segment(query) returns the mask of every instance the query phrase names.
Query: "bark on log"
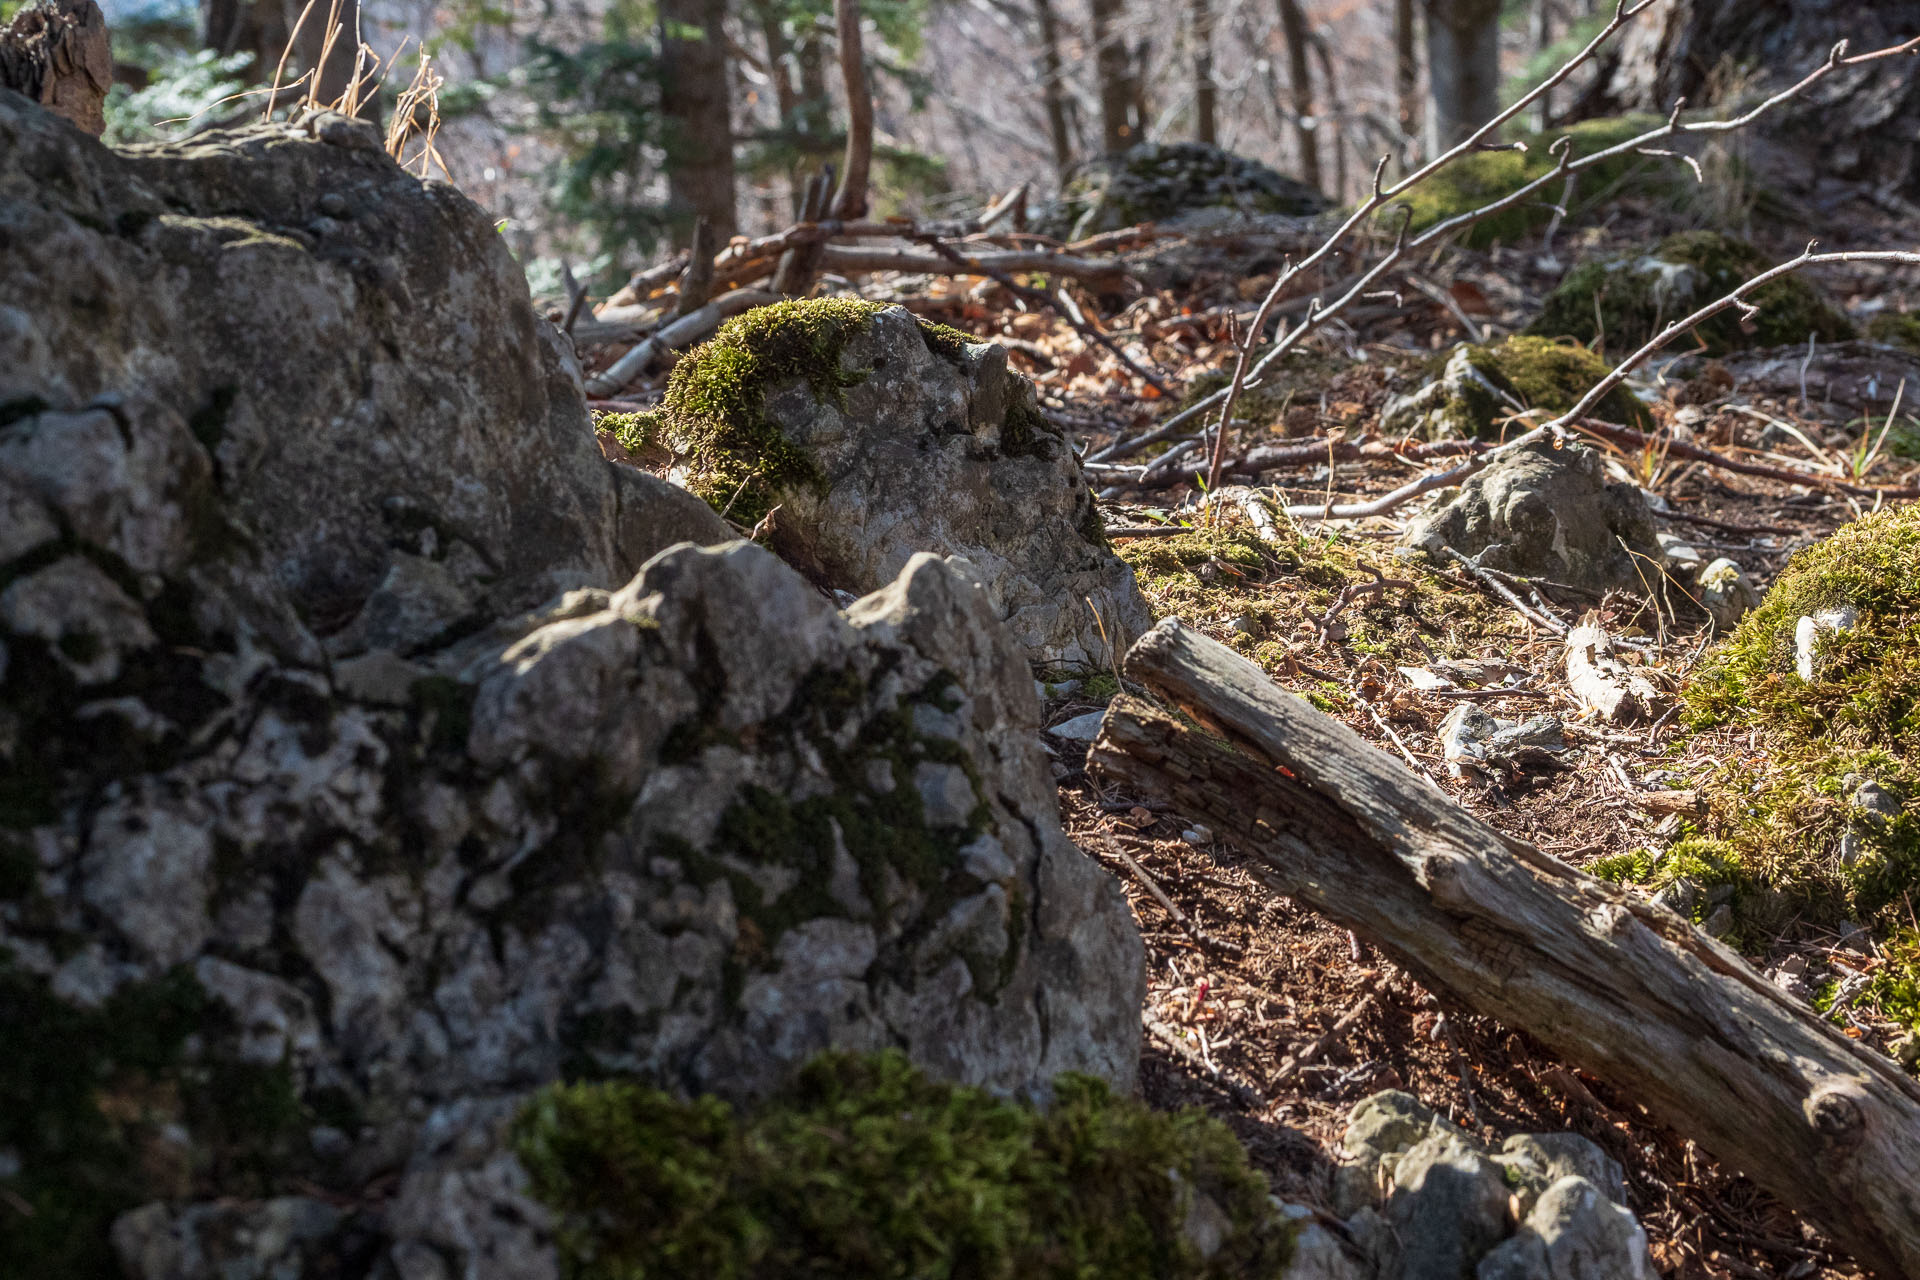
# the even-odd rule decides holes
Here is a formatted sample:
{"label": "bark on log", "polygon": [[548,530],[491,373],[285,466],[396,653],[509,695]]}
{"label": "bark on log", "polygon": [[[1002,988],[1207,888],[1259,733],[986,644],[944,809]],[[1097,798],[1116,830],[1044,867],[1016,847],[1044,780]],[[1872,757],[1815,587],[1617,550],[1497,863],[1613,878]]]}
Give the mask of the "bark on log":
{"label": "bark on log", "polygon": [[20,10],[0,31],[0,88],[16,90],[97,138],[104,130],[104,102],[112,81],[112,64],[107,25],[100,8],[91,0],[41,0]]}
{"label": "bark on log", "polygon": [[1639,1101],[1649,1112],[1808,1215],[1863,1262],[1889,1277],[1920,1276],[1920,1088],[1887,1058],[1853,1042],[1753,972],[1737,955],[1668,912],[1493,830],[1343,726],[1278,688],[1247,660],[1171,619],[1158,624],[1128,654],[1124,674],[1169,699],[1214,732],[1199,732],[1135,699],[1115,701],[1089,759],[1102,774],[1137,794],[1163,798],[1237,841],[1256,858],[1265,883],[1359,932],[1477,1009],[1529,1034]]}

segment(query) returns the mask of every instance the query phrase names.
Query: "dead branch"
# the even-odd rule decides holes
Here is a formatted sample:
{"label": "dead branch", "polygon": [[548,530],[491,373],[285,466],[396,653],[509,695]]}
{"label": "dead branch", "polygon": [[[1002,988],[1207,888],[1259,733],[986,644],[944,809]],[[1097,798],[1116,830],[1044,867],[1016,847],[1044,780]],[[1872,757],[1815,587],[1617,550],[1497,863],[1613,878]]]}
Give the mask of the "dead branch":
{"label": "dead branch", "polygon": [[1115,700],[1090,755],[1090,766],[1134,793],[1160,797],[1227,834],[1254,858],[1262,882],[1346,925],[1476,1010],[1535,1037],[1804,1213],[1867,1265],[1889,1276],[1920,1275],[1920,1090],[1890,1059],[1850,1040],[1676,915],[1495,831],[1339,723],[1276,687],[1246,659],[1170,618],[1158,625],[1129,652],[1124,673],[1194,717],[1204,732],[1133,698]]}
{"label": "dead branch", "polygon": [[778,297],[770,293],[748,290],[736,290],[665,326],[626,353],[608,369],[586,381],[585,388],[588,397],[605,398],[615,394],[644,373],[653,360],[665,352],[681,348],[707,337],[726,319],[756,307],[778,301]]}
{"label": "dead branch", "polygon": [[[896,271],[942,275],[976,275],[996,279],[1008,273],[1043,273],[1084,280],[1097,287],[1115,287],[1126,277],[1123,265],[1111,259],[1092,259],[1073,255],[1028,251],[1005,251],[988,254],[968,254],[956,249],[954,258],[902,248],[870,248],[854,246],[827,245],[822,252],[821,265],[840,272]],[[926,244],[927,235],[915,236]]]}
{"label": "dead branch", "polygon": [[1588,613],[1565,638],[1565,667],[1569,689],[1582,707],[1593,710],[1609,723],[1625,723],[1642,718],[1651,718],[1661,698],[1660,691],[1642,674],[1614,657],[1614,644],[1595,613]]}

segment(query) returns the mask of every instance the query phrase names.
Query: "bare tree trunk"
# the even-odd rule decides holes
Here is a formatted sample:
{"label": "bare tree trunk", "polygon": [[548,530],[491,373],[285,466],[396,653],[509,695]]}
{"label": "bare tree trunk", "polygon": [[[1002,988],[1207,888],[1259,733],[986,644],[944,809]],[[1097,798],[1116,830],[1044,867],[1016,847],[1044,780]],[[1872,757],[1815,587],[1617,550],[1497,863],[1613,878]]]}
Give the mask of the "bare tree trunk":
{"label": "bare tree trunk", "polygon": [[1122,33],[1116,29],[1123,10],[1124,0],[1090,0],[1091,32],[1095,50],[1096,72],[1101,113],[1103,153],[1108,156],[1120,155],[1131,145],[1133,128],[1129,121],[1131,101],[1128,53]]}
{"label": "bare tree trunk", "polygon": [[1419,69],[1414,0],[1395,0],[1394,20],[1395,79],[1398,124],[1403,141],[1401,158],[1403,165],[1411,166],[1419,131]]}
{"label": "bare tree trunk", "polygon": [[1211,0],[1191,0],[1195,109],[1195,136],[1198,141],[1211,145],[1217,144],[1216,110],[1217,88],[1213,75],[1213,22]]}
{"label": "bare tree trunk", "polygon": [[687,246],[697,220],[705,218],[722,244],[737,232],[735,179],[724,0],[661,0],[659,11],[661,34],[661,113],[664,120],[669,221],[675,247]]}
{"label": "bare tree trunk", "polygon": [[1499,64],[1500,0],[1425,0],[1428,53],[1429,94],[1425,138],[1428,154],[1438,154],[1466,137],[1499,112],[1500,69]]}
{"label": "bare tree trunk", "polygon": [[112,81],[112,60],[106,19],[93,0],[43,0],[20,9],[5,26],[0,26],[0,87],[21,93],[97,138],[104,130],[104,102]]}
{"label": "bare tree trunk", "polygon": [[839,57],[847,101],[848,129],[842,183],[832,211],[834,218],[852,220],[865,216],[868,208],[868,185],[872,151],[874,109],[866,72],[862,42],[860,0],[834,0]]}
{"label": "bare tree trunk", "polygon": [[1061,181],[1065,181],[1072,164],[1073,148],[1064,84],[1058,25],[1052,0],[1033,0],[1040,40],[1040,59],[1042,97],[1047,119],[1056,172]]}
{"label": "bare tree trunk", "polygon": [[1348,154],[1347,117],[1335,72],[1329,43],[1318,31],[1310,37],[1313,50],[1319,62],[1326,91],[1328,106],[1324,128],[1334,159],[1333,197],[1337,203],[1345,200],[1348,183]]}
{"label": "bare tree trunk", "polygon": [[[315,0],[314,9],[300,26],[297,51],[301,68],[312,73],[311,93],[322,105],[332,105],[342,100],[354,75],[361,43],[360,0]],[[329,16],[338,32],[328,48]],[[265,65],[271,66],[279,60],[277,50],[272,61]]]}
{"label": "bare tree trunk", "polygon": [[[1530,16],[1530,44],[1535,54],[1544,54],[1553,44],[1553,0],[1533,0]],[[1540,94],[1533,107],[1533,127],[1536,132],[1546,132],[1552,125],[1552,90]]]}
{"label": "bare tree trunk", "polygon": [[1322,185],[1316,132],[1318,123],[1314,111],[1308,57],[1308,36],[1305,21],[1298,0],[1276,0],[1285,40],[1297,148],[1300,154],[1300,180],[1318,190]]}
{"label": "bare tree trunk", "polygon": [[1152,117],[1149,101],[1148,69],[1151,51],[1150,41],[1144,38],[1128,52],[1127,96],[1129,105],[1129,140],[1134,146],[1146,141]]}
{"label": "bare tree trunk", "polygon": [[784,127],[790,123],[797,104],[797,97],[788,60],[791,47],[781,23],[779,13],[770,0],[754,0],[754,11],[766,49],[768,72],[773,84],[780,124]]}
{"label": "bare tree trunk", "polygon": [[[1835,43],[1845,38],[1854,52],[1886,47],[1920,34],[1920,5],[1904,0],[1870,4],[1836,4],[1823,0],[1665,0],[1627,26],[1617,51],[1601,66],[1597,83],[1563,118],[1643,110],[1668,112],[1678,96],[1698,104],[1706,95],[1708,77],[1723,60],[1755,67],[1764,74],[1758,91],[1775,92],[1819,66]],[[1793,149],[1812,162],[1812,175],[1867,183],[1914,198],[1920,195],[1920,81],[1909,58],[1879,60],[1847,71],[1768,114],[1757,127],[1773,142]]]}
{"label": "bare tree trunk", "polygon": [[[201,44],[206,48],[227,56],[248,52],[254,60],[247,74],[256,81],[264,81],[270,77],[289,41],[293,19],[284,0],[203,0],[201,8]],[[326,14],[308,16],[308,24],[320,25]]]}
{"label": "bare tree trunk", "polygon": [[1116,699],[1089,756],[1089,769],[1133,795],[1162,798],[1239,844],[1263,883],[1364,934],[1394,957],[1484,1014],[1532,1035],[1814,1220],[1881,1276],[1920,1276],[1920,1089],[1885,1055],[1853,1042],[1680,917],[1496,831],[1341,724],[1275,686],[1244,657],[1169,618],[1148,632],[1127,655],[1124,673],[1194,718],[1186,724],[1141,700]]}

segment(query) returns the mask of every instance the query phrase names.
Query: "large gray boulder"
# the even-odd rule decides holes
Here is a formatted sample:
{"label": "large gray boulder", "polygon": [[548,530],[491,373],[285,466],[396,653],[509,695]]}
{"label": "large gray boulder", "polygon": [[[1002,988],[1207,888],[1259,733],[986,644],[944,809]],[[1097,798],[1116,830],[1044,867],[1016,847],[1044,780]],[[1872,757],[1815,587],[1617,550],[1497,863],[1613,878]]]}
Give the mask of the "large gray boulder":
{"label": "large gray boulder", "polygon": [[860,595],[891,581],[918,551],[963,556],[974,565],[995,606],[1036,664],[1071,667],[1106,666],[1152,623],[1131,571],[1112,551],[1070,442],[1040,414],[1031,382],[1008,368],[1006,349],[919,320],[906,310],[851,299],[819,299],[781,304],[741,316],[675,368],[658,426],[690,485],[739,519],[757,520],[770,511],[768,544],[819,584]]}
{"label": "large gray boulder", "polygon": [[1448,547],[1487,569],[1548,580],[1598,592],[1619,588],[1649,595],[1660,588],[1665,558],[1659,548],[1645,497],[1635,484],[1608,481],[1600,456],[1585,446],[1539,441],[1509,452],[1466,481],[1452,500],[1409,523],[1401,544],[1440,559]]}
{"label": "large gray boulder", "polygon": [[[969,565],[921,555],[845,613],[776,556],[728,536],[704,504],[599,456],[570,357],[527,306],[525,287],[482,212],[452,191],[403,176],[362,127],[329,116],[119,156],[14,96],[0,96],[0,607],[0,1071],[0,1191],[32,1216],[0,1210],[0,1255],[45,1275],[105,1274],[113,1251],[136,1277],[339,1274],[540,1275],[554,1257],[504,1131],[529,1090],[578,1073],[635,1072],[675,1089],[754,1098],[820,1048],[898,1046],[937,1075],[1035,1096],[1063,1069],[1134,1083],[1142,948],[1119,887],[1065,840],[1038,740],[1039,710],[1024,655]],[[396,1188],[380,1211],[347,1212],[372,1186]]]}

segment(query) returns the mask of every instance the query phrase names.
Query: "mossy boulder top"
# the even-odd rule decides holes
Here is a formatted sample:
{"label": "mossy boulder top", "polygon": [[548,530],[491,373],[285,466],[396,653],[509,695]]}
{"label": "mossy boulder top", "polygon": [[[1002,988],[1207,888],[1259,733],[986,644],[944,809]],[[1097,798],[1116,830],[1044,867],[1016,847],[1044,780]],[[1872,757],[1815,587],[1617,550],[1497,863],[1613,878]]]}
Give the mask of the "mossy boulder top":
{"label": "mossy boulder top", "polygon": [[[1611,372],[1611,366],[1594,353],[1573,343],[1517,335],[1493,346],[1466,344],[1454,349],[1433,378],[1412,392],[1392,397],[1381,410],[1381,433],[1398,437],[1413,435],[1429,439],[1512,436],[1571,409],[1582,397]],[[1592,417],[1645,429],[1652,421],[1645,407],[1623,387],[1617,387],[1591,409]]]}
{"label": "mossy boulder top", "polygon": [[[825,1047],[898,1048],[935,1075],[1021,1096],[1079,1070],[1129,1090],[1137,1068],[1143,976],[1139,937],[1119,887],[1063,836],[1025,655],[966,565],[923,554],[846,612],[684,490],[600,456],[575,368],[484,213],[451,188],[405,175],[366,125],[327,115],[117,155],[20,97],[0,98],[0,627],[0,1181],[0,1276],[557,1275],[557,1255],[502,1129],[533,1089],[581,1074],[634,1073],[676,1090],[762,1095]],[[393,1189],[378,1215],[347,1209],[375,1182]]]}
{"label": "mossy boulder top", "polygon": [[[1623,356],[1641,346],[1663,328],[1723,296],[1775,264],[1752,245],[1719,232],[1694,230],[1666,238],[1649,253],[1624,255],[1580,263],[1558,285],[1527,332],[1550,338],[1569,338]],[[1810,336],[1826,343],[1853,337],[1853,325],[1806,280],[1790,275],[1771,282],[1745,298],[1760,311],[1748,320],[1734,307],[1712,316],[1678,341],[1696,345],[1712,355],[1743,348],[1806,343]]]}
{"label": "mossy boulder top", "polygon": [[1332,205],[1322,193],[1253,159],[1201,142],[1144,143],[1119,156],[1090,162],[1063,192],[1060,201],[1044,220],[1051,231],[1075,239],[1142,223],[1164,221],[1199,210],[1226,209],[1248,215],[1314,216]]}
{"label": "mossy boulder top", "polygon": [[676,367],[661,411],[628,427],[668,447],[691,488],[738,522],[757,520],[775,509],[767,544],[818,583],[860,595],[891,581],[918,551],[963,556],[975,567],[991,598],[1034,662],[1071,667],[1103,666],[1151,623],[1130,571],[1106,545],[1094,499],[1069,441],[1040,413],[1031,382],[1009,369],[1005,349],[920,320],[904,309],[845,298],[786,302],[738,317]]}

